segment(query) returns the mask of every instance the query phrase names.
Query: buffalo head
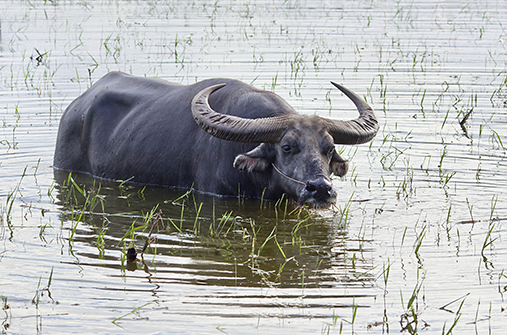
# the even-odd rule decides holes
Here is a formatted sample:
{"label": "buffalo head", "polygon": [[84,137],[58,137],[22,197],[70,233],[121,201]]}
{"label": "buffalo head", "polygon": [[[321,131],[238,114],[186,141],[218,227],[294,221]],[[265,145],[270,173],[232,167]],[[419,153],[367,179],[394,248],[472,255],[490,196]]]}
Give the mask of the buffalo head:
{"label": "buffalo head", "polygon": [[195,95],[192,102],[192,113],[197,124],[210,134],[218,138],[231,141],[259,143],[253,150],[237,155],[233,163],[236,169],[250,173],[270,174],[271,182],[279,185],[284,192],[299,203],[315,207],[327,207],[335,202],[337,195],[332,186],[330,175],[344,176],[348,169],[348,162],[340,157],[335,149],[334,144],[359,144],[369,142],[378,132],[378,124],[373,110],[366,102],[353,92],[338,84],[331,82],[352,100],[360,113],[357,119],[345,121],[328,119],[317,116],[309,116],[292,114],[275,117],[256,119],[248,119],[219,113],[213,110],[208,103],[208,98],[212,93],[226,85],[220,84],[205,88]]}

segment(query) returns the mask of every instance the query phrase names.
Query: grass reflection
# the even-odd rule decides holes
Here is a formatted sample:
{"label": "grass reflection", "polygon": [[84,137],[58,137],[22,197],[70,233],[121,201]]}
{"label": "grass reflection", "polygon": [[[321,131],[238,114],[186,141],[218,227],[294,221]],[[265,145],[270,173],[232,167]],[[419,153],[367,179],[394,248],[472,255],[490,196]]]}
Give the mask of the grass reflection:
{"label": "grass reflection", "polygon": [[[85,256],[104,259],[108,256],[118,259],[121,269],[133,270],[142,269],[150,271],[155,269],[162,279],[162,273],[177,273],[186,274],[177,280],[188,283],[204,283],[223,286],[312,287],[324,287],[340,285],[372,285],[373,276],[369,273],[372,269],[363,252],[365,241],[360,241],[361,251],[351,245],[357,244],[348,240],[346,225],[351,198],[343,210],[327,211],[325,215],[332,215],[335,219],[329,220],[323,213],[298,206],[286,199],[275,202],[262,202],[244,199],[240,203],[234,199],[213,197],[189,191],[131,186],[127,183],[99,181],[87,176],[56,172],[57,186],[57,204],[62,206],[62,223],[69,232],[69,243],[82,242],[96,246],[98,254]],[[138,264],[127,264],[127,250],[135,247],[139,257]],[[154,256],[147,262],[147,253]]]}

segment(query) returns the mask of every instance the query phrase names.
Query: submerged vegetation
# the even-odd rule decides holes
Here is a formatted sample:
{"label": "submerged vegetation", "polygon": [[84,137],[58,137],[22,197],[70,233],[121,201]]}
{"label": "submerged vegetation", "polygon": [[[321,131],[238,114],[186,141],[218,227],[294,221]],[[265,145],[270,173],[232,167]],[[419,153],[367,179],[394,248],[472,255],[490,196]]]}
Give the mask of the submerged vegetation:
{"label": "submerged vegetation", "polygon": [[[494,333],[505,328],[506,249],[503,242],[507,215],[504,204],[507,151],[507,56],[504,49],[506,7],[497,2],[459,3],[388,1],[332,2],[312,3],[303,0],[271,1],[141,1],[5,0],[0,5],[0,93],[2,104],[0,113],[0,259],[1,333],[124,332],[156,332],[169,327],[175,331],[243,333],[271,332],[328,333]],[[328,82],[334,80],[361,94],[375,109],[382,126],[377,138],[368,146],[342,148],[339,154],[351,160],[349,175],[334,182],[340,191],[335,208],[319,211],[298,207],[286,199],[275,201],[215,198],[187,190],[172,190],[133,186],[127,181],[108,182],[76,174],[53,175],[52,155],[59,119],[67,105],[105,73],[116,70],[188,84],[209,77],[230,76],[281,95],[301,113],[345,119],[354,108]]]}
{"label": "submerged vegetation", "polygon": [[[68,241],[72,244],[78,238],[93,238],[98,258],[105,259],[105,245],[114,245],[121,254],[121,264],[123,271],[127,265],[128,249],[135,248],[142,263],[132,265],[127,269],[146,268],[157,263],[156,253],[163,249],[170,254],[178,255],[184,250],[187,243],[195,243],[198,249],[210,247],[218,249],[223,257],[222,261],[228,263],[234,260],[234,285],[251,285],[291,287],[320,287],[319,267],[327,267],[329,263],[347,255],[339,253],[330,253],[325,243],[328,226],[325,219],[316,211],[297,206],[287,200],[272,202],[260,201],[261,209],[255,208],[256,201],[247,201],[250,207],[246,207],[245,200],[233,205],[235,211],[223,204],[231,201],[222,200],[217,204],[215,199],[195,193],[191,190],[179,195],[176,199],[154,204],[147,212],[145,204],[160,198],[159,190],[127,186],[123,183],[113,184],[103,187],[94,181],[90,184],[78,184],[70,173],[57,188],[59,201],[64,207],[61,224],[69,227]],[[343,209],[337,208],[330,212],[339,228],[334,234],[345,235],[349,212],[350,200]],[[372,278],[362,266],[356,266],[366,272],[357,273],[357,280],[368,282]],[[365,261],[354,254],[354,266]],[[160,242],[157,238],[161,235],[174,242]],[[144,253],[152,253],[153,257],[146,264]],[[84,223],[90,228],[80,232],[79,226]],[[132,210],[127,213],[116,211],[126,207]],[[173,191],[164,193],[173,196],[179,194]],[[300,278],[300,282],[286,279],[295,277]],[[314,273],[313,277],[305,277],[305,273]],[[221,285],[226,285],[223,277]],[[192,257],[205,257],[192,254]],[[360,244],[368,243],[363,239]],[[249,212],[252,216],[243,216]],[[119,192],[123,195],[115,196]]]}

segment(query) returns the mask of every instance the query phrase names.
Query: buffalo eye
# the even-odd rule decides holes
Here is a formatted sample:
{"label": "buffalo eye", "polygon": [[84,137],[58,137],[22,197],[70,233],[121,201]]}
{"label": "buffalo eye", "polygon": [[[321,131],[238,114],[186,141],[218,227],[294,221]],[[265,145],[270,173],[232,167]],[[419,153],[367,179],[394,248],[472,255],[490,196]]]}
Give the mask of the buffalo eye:
{"label": "buffalo eye", "polygon": [[328,147],[327,153],[327,157],[330,158],[333,156],[334,150],[334,146],[333,146],[329,148]]}
{"label": "buffalo eye", "polygon": [[282,149],[284,153],[290,153],[292,151],[292,147],[288,144],[286,144],[282,146]]}

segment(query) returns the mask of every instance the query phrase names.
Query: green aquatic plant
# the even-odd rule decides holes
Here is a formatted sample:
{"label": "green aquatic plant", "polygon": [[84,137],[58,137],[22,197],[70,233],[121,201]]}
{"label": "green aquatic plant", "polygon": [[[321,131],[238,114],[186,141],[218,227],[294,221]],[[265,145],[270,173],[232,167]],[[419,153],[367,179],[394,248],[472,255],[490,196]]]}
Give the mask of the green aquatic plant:
{"label": "green aquatic plant", "polygon": [[141,224],[137,224],[138,220],[135,218],[129,228],[125,233],[118,243],[118,245],[123,245],[122,254],[127,254],[128,249],[135,248],[137,239],[139,232],[144,233],[148,227],[152,224],[152,228],[149,232],[143,247],[141,253],[145,253],[144,252],[152,240],[151,236],[155,227],[162,221],[162,214],[160,210],[158,210],[159,205],[156,205],[148,212],[143,216],[143,221]]}
{"label": "green aquatic plant", "polygon": [[133,309],[129,312],[119,317],[118,317],[111,321],[114,324],[118,326],[120,326],[118,323],[119,321],[128,316],[131,315],[135,314],[138,315],[140,310],[145,307],[153,303],[154,302],[149,302]]}
{"label": "green aquatic plant", "polygon": [[104,203],[105,196],[100,194],[101,188],[101,183],[97,187],[95,180],[90,189],[86,189],[86,186],[82,187],[76,182],[71,173],[68,176],[60,186],[63,202],[66,208],[65,215],[73,222],[70,231],[69,242],[73,241],[78,225],[82,222],[84,222],[87,215],[91,217],[95,214],[97,206],[100,206],[102,216],[105,212]]}
{"label": "green aquatic plant", "polygon": [[[202,202],[199,206],[198,210],[197,210],[194,222],[194,227],[193,229],[195,234],[197,235],[200,230],[200,224],[199,215],[201,211],[203,203]],[[212,230],[212,225],[210,227]]]}
{"label": "green aquatic plant", "polygon": [[412,167],[410,167],[406,169],[406,176],[403,177],[403,181],[398,185],[396,192],[398,199],[402,198],[406,201],[408,201],[409,196],[415,193],[415,188],[413,182],[414,176],[414,172]]}
{"label": "green aquatic plant", "polygon": [[490,221],[493,220],[494,212],[495,214],[496,207],[498,200],[498,194],[492,196],[490,210]]}
{"label": "green aquatic plant", "polygon": [[381,155],[380,162],[384,170],[391,170],[395,167],[397,162],[402,155],[408,150],[407,148],[402,150],[396,146],[396,138],[394,134],[390,133],[384,137],[381,145],[383,146],[387,143],[390,145],[386,149],[387,153]]}
{"label": "green aquatic plant", "polygon": [[382,275],[384,283],[384,295],[388,294],[387,293],[387,289],[389,280],[389,278],[391,267],[391,263],[390,259],[387,260],[387,264],[386,266],[385,261],[383,264]]}
{"label": "green aquatic plant", "polygon": [[419,334],[419,328],[421,323],[424,329],[427,325],[426,322],[420,318],[421,311],[419,308],[419,296],[424,280],[425,279],[420,277],[420,267],[417,270],[417,281],[415,285],[411,295],[408,300],[406,306],[404,304],[403,293],[400,289],[400,294],[402,306],[404,306],[405,311],[400,317],[400,324],[402,328],[401,331],[403,332],[407,332],[410,334]]}
{"label": "green aquatic plant", "polygon": [[20,190],[20,186],[26,174],[27,167],[26,165],[22,173],[19,181],[14,188],[14,189],[7,194],[6,201],[5,209],[6,209],[5,215],[6,217],[6,221],[9,227],[11,226],[12,211],[14,203],[16,199],[16,197]]}
{"label": "green aquatic plant", "polygon": [[493,243],[498,239],[498,237],[492,238],[492,233],[495,227],[494,223],[490,224],[490,225],[485,238],[482,245],[481,252],[482,261],[487,269],[494,269],[494,267],[492,261],[488,260],[488,259],[485,253],[487,248],[491,248],[493,247]]}
{"label": "green aquatic plant", "polygon": [[43,292],[47,292],[48,296],[51,300],[53,300],[51,296],[50,288],[52,280],[54,267],[52,267],[50,272],[46,286],[42,287],[41,286],[42,276],[40,276],[38,282],[35,294],[33,298],[32,297],[32,302],[36,307],[37,310],[40,302],[40,298],[43,296]]}
{"label": "green aquatic plant", "polygon": [[446,308],[450,305],[457,301],[461,300],[461,302],[456,312],[455,313],[451,311],[455,316],[452,324],[450,328],[446,331],[446,325],[447,323],[445,321],[442,330],[442,334],[448,335],[452,334],[452,331],[456,326],[458,322],[462,315],[461,311],[465,302],[466,298],[471,294],[467,292],[467,294],[457,299],[456,299],[441,307],[440,308],[440,309],[448,311]]}
{"label": "green aquatic plant", "polygon": [[[227,212],[226,212],[221,216],[220,220],[217,225],[214,229],[215,220],[213,219],[210,224],[209,233],[211,237],[218,236],[227,236],[236,224],[236,218],[231,218],[233,213],[232,209],[231,211]],[[228,228],[226,225],[229,223]]]}
{"label": "green aquatic plant", "polygon": [[503,108],[507,107],[507,76],[505,75],[505,71],[503,71],[497,75],[499,76],[504,75],[504,79],[500,82],[499,86],[493,91],[490,97],[490,101],[492,106],[495,107],[503,107]]}
{"label": "green aquatic plant", "polygon": [[450,221],[451,216],[452,204],[450,204],[448,209],[445,223],[445,227],[447,235],[448,240],[450,241],[451,237],[450,234],[452,227]]}
{"label": "green aquatic plant", "polygon": [[10,326],[10,321],[12,318],[11,310],[9,305],[7,296],[5,296],[1,295],[2,305],[2,309],[5,314],[4,320],[2,322],[2,332],[5,332]]}
{"label": "green aquatic plant", "polygon": [[492,137],[494,142],[495,141],[496,141],[502,149],[507,150],[507,147],[505,147],[499,134],[495,130],[491,129],[493,133]]}
{"label": "green aquatic plant", "polygon": [[438,166],[439,171],[439,175],[442,176],[443,174],[443,164],[444,158],[447,156],[448,152],[447,147],[445,144],[444,147],[440,156],[440,160]]}
{"label": "green aquatic plant", "polygon": [[352,200],[354,196],[355,192],[352,192],[347,202],[344,204],[343,209],[338,207],[338,211],[336,213],[336,223],[341,226],[345,228],[348,223],[350,212],[350,208]]}
{"label": "green aquatic plant", "polygon": [[470,216],[471,220],[472,221],[470,221],[473,225],[475,222],[473,214],[473,209],[474,205],[470,203],[469,199],[470,198],[466,197],[466,201]]}
{"label": "green aquatic plant", "polygon": [[426,224],[418,234],[416,238],[416,240],[414,244],[414,253],[420,264],[422,265],[422,259],[420,253],[420,249],[422,245],[424,238],[426,235],[427,227]]}
{"label": "green aquatic plant", "polygon": [[98,250],[99,254],[98,255],[99,259],[104,259],[105,251],[105,236],[108,230],[108,228],[106,227],[102,227],[102,228],[98,234],[97,237],[96,242],[96,246]]}

